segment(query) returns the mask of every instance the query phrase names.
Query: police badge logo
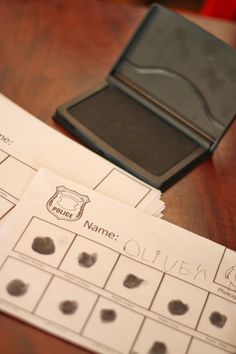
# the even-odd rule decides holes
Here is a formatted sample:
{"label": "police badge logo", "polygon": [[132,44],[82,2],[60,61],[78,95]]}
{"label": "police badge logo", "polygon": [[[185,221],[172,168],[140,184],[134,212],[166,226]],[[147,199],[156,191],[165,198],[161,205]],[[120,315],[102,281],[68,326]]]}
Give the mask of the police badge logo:
{"label": "police badge logo", "polygon": [[46,206],[48,211],[52,214],[58,219],[61,220],[72,221],[76,221],[80,219],[83,213],[85,206],[90,200],[88,196],[80,194],[78,192],[69,189],[64,186],[58,186],[54,195],[48,201]]}

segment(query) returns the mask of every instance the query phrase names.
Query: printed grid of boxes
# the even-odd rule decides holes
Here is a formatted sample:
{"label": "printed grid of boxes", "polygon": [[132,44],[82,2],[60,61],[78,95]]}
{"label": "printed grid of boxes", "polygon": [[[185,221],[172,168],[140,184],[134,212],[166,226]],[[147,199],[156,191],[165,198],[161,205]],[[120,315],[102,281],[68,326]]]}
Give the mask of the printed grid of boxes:
{"label": "printed grid of boxes", "polygon": [[[128,204],[134,206],[132,207],[137,207],[143,200],[151,191],[151,188],[147,185],[146,185],[123,172],[114,168],[95,186],[94,190],[106,195],[111,195],[115,199],[123,202],[127,201]],[[127,186],[124,189],[123,186]]]}
{"label": "printed grid of boxes", "polygon": [[[0,219],[4,217],[16,204],[16,203],[20,198],[26,187],[30,182],[35,174],[36,170],[30,166],[0,149]],[[136,208],[151,191],[149,187],[135,179],[114,168],[93,188],[97,191],[108,195],[112,195],[114,198],[123,202],[128,201],[126,202]],[[124,184],[126,188],[122,188]]]}
{"label": "printed grid of boxes", "polygon": [[[236,313],[235,304],[201,289],[120,254],[109,248],[38,218],[33,217],[15,246],[14,250],[56,268],[61,271],[82,279],[152,312],[160,315],[226,343],[236,346],[236,341],[233,330],[236,326]],[[212,351],[211,346],[177,329],[146,317],[134,309],[128,308],[96,293],[96,290],[86,289],[76,284],[31,265],[25,263],[10,256],[2,266],[0,273],[0,293],[1,298],[39,316],[69,329],[94,341],[107,346],[121,353],[156,353],[158,346],[165,352],[182,354],[186,353],[195,354],[200,346],[203,352],[220,354],[225,351]],[[39,252],[31,247],[36,239],[50,239],[49,247]],[[18,296],[9,291],[9,284],[16,280],[21,280],[20,289],[25,288],[22,295]],[[214,312],[222,316],[220,325],[211,321],[211,316]],[[129,330],[123,325],[129,323]],[[45,247],[44,241],[41,246]]]}
{"label": "printed grid of boxes", "polygon": [[9,155],[0,149],[0,219],[4,217],[15,205],[14,200],[18,201],[23,191],[22,187],[26,186],[32,178],[35,172],[33,168],[29,166],[17,159]]}

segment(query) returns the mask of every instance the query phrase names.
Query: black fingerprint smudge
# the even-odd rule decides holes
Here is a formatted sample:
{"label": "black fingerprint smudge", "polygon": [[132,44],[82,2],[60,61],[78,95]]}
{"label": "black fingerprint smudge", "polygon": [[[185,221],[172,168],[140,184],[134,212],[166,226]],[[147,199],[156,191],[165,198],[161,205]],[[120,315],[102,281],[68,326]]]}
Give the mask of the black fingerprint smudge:
{"label": "black fingerprint smudge", "polygon": [[173,315],[183,315],[188,312],[189,308],[190,307],[186,304],[185,304],[180,300],[173,300],[168,303],[168,308],[169,312]]}
{"label": "black fingerprint smudge", "polygon": [[62,301],[59,305],[59,308],[63,314],[68,315],[74,314],[76,311],[78,307],[78,305],[77,301],[71,300],[64,300],[66,301]]}
{"label": "black fingerprint smudge", "polygon": [[212,325],[213,325],[219,328],[223,328],[227,320],[227,317],[224,315],[216,311],[212,312],[209,318],[210,321]]}
{"label": "black fingerprint smudge", "polygon": [[165,343],[163,342],[155,341],[152,346],[148,352],[148,354],[166,354],[167,352],[167,348]]}
{"label": "black fingerprint smudge", "polygon": [[81,252],[78,257],[78,261],[79,265],[86,268],[90,268],[91,267],[96,263],[97,259],[97,255],[96,253],[90,254],[86,252]]}
{"label": "black fingerprint smudge", "polygon": [[115,320],[117,316],[116,311],[112,309],[103,309],[100,311],[100,315],[102,322],[111,322],[115,321]]}
{"label": "black fingerprint smudge", "polygon": [[123,285],[127,288],[131,289],[138,288],[140,286],[143,281],[143,279],[139,278],[133,274],[128,274],[125,278],[124,283],[123,281]]}
{"label": "black fingerprint smudge", "polygon": [[7,291],[10,295],[18,297],[18,296],[22,296],[27,293],[27,292],[29,285],[24,283],[22,280],[18,279],[13,279],[15,280],[10,281],[7,285],[6,289]]}
{"label": "black fingerprint smudge", "polygon": [[49,237],[35,237],[32,244],[32,249],[36,252],[45,255],[50,255],[54,253],[55,251],[55,245],[53,240]]}

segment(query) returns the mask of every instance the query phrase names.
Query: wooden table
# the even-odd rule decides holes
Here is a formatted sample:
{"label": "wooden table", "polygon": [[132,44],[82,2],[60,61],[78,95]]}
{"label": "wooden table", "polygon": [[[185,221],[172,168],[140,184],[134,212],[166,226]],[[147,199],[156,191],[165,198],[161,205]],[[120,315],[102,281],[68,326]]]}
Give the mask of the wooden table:
{"label": "wooden table", "polygon": [[[0,18],[1,22],[0,41],[0,91],[34,115],[55,128],[60,129],[50,117],[58,105],[103,81],[120,52],[147,9],[140,7],[131,7],[112,3],[108,1],[87,0],[0,0]],[[198,167],[164,193],[163,198],[167,205],[164,218],[174,223],[236,250],[236,122],[234,122],[212,157]],[[84,350],[63,341],[3,314],[0,314],[0,354],[10,354],[89,353]],[[194,21],[232,45],[236,47],[236,25],[223,21],[206,19],[195,16],[188,16]],[[0,117],[2,121],[8,117]]]}

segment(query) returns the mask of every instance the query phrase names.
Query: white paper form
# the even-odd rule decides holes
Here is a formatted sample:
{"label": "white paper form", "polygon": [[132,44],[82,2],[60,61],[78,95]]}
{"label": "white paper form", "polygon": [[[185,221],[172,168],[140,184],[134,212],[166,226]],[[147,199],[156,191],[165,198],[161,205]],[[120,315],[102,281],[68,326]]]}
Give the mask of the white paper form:
{"label": "white paper form", "polygon": [[37,174],[29,188],[13,212],[11,218],[16,224],[7,232],[1,229],[1,250],[5,252],[0,261],[0,308],[4,311],[58,336],[102,354],[161,354],[196,354],[203,353],[211,354],[236,353],[235,329],[236,325],[236,253],[222,246],[160,219],[154,218],[137,210],[94,191],[58,176],[42,168]]}
{"label": "white paper form", "polygon": [[135,207],[139,208],[151,214],[159,214],[162,210],[165,204],[160,200],[160,192],[120,169],[111,163],[82,146],[66,137],[40,121],[2,95],[0,95],[0,109],[1,115],[0,138],[0,219],[4,217],[16,204],[34,175],[37,169],[41,166],[48,168],[56,173],[77,181],[87,186]]}

